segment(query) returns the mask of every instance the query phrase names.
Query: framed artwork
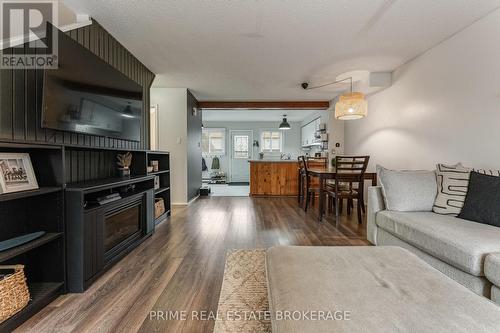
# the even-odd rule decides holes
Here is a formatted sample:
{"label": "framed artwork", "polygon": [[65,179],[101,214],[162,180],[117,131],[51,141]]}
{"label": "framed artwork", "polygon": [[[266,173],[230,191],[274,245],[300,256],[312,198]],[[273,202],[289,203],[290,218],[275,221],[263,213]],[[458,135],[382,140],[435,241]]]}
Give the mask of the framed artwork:
{"label": "framed artwork", "polygon": [[39,189],[38,185],[29,154],[27,153],[0,153],[0,194],[5,193],[9,193],[30,190]]}

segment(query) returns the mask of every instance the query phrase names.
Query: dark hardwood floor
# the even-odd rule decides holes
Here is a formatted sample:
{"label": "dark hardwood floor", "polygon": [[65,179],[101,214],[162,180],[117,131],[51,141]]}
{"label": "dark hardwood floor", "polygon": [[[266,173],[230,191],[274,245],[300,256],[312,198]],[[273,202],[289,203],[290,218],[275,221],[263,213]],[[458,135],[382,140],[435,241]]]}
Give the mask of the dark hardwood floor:
{"label": "dark hardwood floor", "polygon": [[298,205],[295,198],[212,197],[199,199],[188,207],[175,209],[172,217],[157,228],[155,234],[112,268],[84,294],[69,294],[59,298],[19,328],[17,332],[211,332],[215,323],[211,320],[149,320],[150,311],[186,311],[189,318],[191,311],[216,311],[222,282],[226,250],[237,248],[265,248],[277,245],[306,245],[323,246],[366,245],[366,224],[358,225],[355,211],[348,217],[343,215],[339,230],[335,228],[331,216],[324,223],[318,225],[315,209],[311,209],[306,215]]}

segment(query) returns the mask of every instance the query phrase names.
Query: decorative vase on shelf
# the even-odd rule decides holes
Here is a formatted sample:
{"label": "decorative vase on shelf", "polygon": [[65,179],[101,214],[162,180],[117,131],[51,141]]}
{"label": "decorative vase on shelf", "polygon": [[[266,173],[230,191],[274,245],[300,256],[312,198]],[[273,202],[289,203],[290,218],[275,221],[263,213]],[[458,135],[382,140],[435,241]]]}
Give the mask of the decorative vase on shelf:
{"label": "decorative vase on shelf", "polygon": [[130,177],[130,169],[128,168],[118,168],[119,176],[120,177],[124,178],[125,177]]}
{"label": "decorative vase on shelf", "polygon": [[121,177],[130,177],[130,168],[132,160],[132,153],[128,152],[124,154],[118,154],[117,157],[117,165],[119,166],[118,170],[120,178]]}

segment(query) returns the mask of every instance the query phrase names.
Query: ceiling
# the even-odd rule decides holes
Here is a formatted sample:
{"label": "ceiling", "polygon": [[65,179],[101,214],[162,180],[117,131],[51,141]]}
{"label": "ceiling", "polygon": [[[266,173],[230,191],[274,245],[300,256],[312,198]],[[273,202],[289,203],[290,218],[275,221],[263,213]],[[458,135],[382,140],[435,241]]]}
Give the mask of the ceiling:
{"label": "ceiling", "polygon": [[287,0],[242,0],[238,1],[176,0],[63,0],[67,5],[78,13],[91,15],[158,76],[153,85],[161,87],[187,87],[201,100],[331,100],[338,92],[339,88],[331,87],[310,91],[300,89],[300,82],[307,81],[317,84],[331,81],[343,73],[354,70],[391,71],[434,46],[499,7],[500,0]]}
{"label": "ceiling", "polygon": [[288,122],[300,122],[310,117],[314,114],[321,112],[328,112],[330,111],[306,110],[202,110],[202,117],[204,122],[211,121],[238,122],[281,122],[284,114],[286,114]]}

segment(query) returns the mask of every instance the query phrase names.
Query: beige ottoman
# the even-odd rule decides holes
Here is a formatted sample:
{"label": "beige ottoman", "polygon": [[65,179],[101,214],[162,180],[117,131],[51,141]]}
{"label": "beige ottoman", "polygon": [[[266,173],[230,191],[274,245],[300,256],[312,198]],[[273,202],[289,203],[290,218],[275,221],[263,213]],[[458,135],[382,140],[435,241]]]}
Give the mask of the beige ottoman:
{"label": "beige ottoman", "polygon": [[433,268],[411,253],[399,247],[275,247],[267,251],[266,264],[269,287],[269,297],[270,309],[273,316],[272,327],[274,333],[306,332],[498,332],[500,327],[500,308],[487,299],[476,294]]}
{"label": "beige ottoman", "polygon": [[495,302],[500,305],[500,253],[494,253],[496,254],[491,254],[486,257],[484,269],[486,278],[493,284],[491,291],[491,299]]}

